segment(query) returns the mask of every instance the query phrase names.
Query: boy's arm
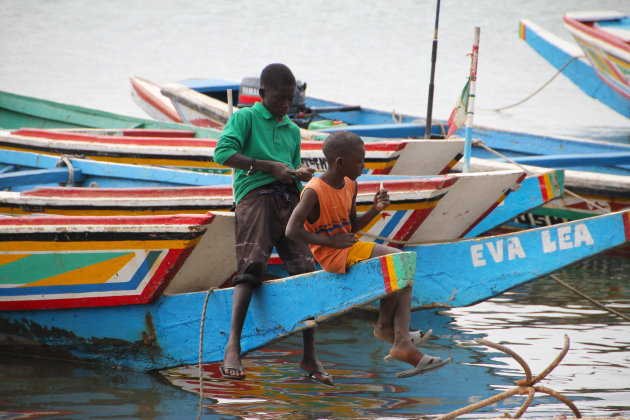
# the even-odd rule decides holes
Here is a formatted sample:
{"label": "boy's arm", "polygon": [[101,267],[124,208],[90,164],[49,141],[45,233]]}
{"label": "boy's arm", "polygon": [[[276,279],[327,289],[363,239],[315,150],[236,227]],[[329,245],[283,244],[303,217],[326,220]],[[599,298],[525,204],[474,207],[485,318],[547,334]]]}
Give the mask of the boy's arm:
{"label": "boy's arm", "polygon": [[380,189],[375,193],[373,204],[369,210],[360,216],[357,216],[356,209],[356,199],[358,188],[358,184],[355,189],[355,194],[352,203],[350,214],[350,218],[352,226],[352,232],[357,232],[361,230],[370,223],[371,220],[375,217],[383,210],[389,206],[389,196],[386,189]]}
{"label": "boy's arm", "polygon": [[268,172],[281,182],[287,184],[293,182],[296,174],[289,166],[284,163],[276,161],[253,159],[246,156],[238,152],[236,152],[223,162],[223,165],[247,171],[261,171]]}
{"label": "boy's arm", "polygon": [[307,231],[304,227],[304,223],[313,210],[319,205],[317,193],[311,189],[308,188],[303,191],[302,196],[298,204],[292,213],[286,227],[285,233],[288,238],[297,241],[306,242],[310,244],[322,245],[337,248],[347,248],[357,241],[353,234],[341,234],[333,236],[322,235]]}

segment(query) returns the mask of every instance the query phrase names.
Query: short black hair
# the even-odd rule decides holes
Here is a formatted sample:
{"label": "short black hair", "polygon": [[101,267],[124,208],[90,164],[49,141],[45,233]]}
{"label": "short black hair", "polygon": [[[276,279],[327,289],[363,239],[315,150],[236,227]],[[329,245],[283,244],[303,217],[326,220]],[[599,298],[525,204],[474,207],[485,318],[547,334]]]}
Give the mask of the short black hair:
{"label": "short black hair", "polygon": [[290,69],[286,65],[279,63],[268,64],[262,71],[260,78],[260,87],[262,88],[273,89],[288,86],[296,86],[296,79]]}
{"label": "short black hair", "polygon": [[343,157],[350,148],[356,145],[363,145],[363,140],[356,134],[351,132],[340,130],[342,131],[336,131],[329,135],[324,141],[322,146],[322,150],[326,158],[327,162],[331,163],[334,162],[337,157]]}

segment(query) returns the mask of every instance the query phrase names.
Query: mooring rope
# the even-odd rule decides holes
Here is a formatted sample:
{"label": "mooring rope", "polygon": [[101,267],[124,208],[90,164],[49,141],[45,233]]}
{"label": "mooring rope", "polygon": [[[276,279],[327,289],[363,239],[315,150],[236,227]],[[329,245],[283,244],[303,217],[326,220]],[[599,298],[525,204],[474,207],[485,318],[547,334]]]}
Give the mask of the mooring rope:
{"label": "mooring rope", "polygon": [[[472,146],[479,146],[503,159],[512,164],[518,167],[529,175],[533,175],[533,173],[522,165],[518,163],[506,156],[488,146],[480,139],[475,139]],[[609,211],[596,203],[569,190],[564,187],[564,192],[576,198],[585,202],[593,207],[608,213]]]}
{"label": "mooring rope", "polygon": [[530,99],[536,95],[552,82],[558,75],[562,73],[567,66],[576,59],[585,57],[583,54],[578,56],[573,56],[557,71],[553,77],[546,82],[539,88],[531,94],[525,98],[520,101],[510,105],[499,108],[493,109],[491,110],[497,112],[517,106],[525,102]]}
{"label": "mooring rope", "polygon": [[199,345],[199,385],[200,395],[199,406],[198,419],[200,419],[202,415],[204,394],[203,389],[203,336],[205,323],[206,313],[207,306],[210,295],[218,288],[215,287],[210,287],[207,292],[205,298],[201,318],[200,330]]}
{"label": "mooring rope", "polygon": [[69,185],[74,186],[74,169],[72,164],[67,155],[62,155],[55,165],[56,167],[60,167],[64,164],[68,169],[68,180],[65,184],[63,183],[59,183],[63,186],[64,185]]}
{"label": "mooring rope", "polygon": [[567,353],[569,348],[569,337],[565,334],[563,348],[559,354],[546,369],[534,378],[531,377],[531,371],[525,361],[513,351],[502,345],[494,343],[488,340],[479,338],[473,340],[479,343],[503,352],[514,358],[525,370],[526,378],[516,382],[517,386],[509,390],[497,395],[448,413],[437,418],[443,420],[451,419],[487,406],[515,395],[518,394],[523,395],[527,394],[527,397],[513,418],[520,418],[525,412],[532,402],[536,391],[547,394],[566,404],[572,411],[577,418],[581,418],[581,414],[573,402],[563,395],[552,389],[542,386],[535,385],[547,376],[561,361]]}
{"label": "mooring rope", "polygon": [[564,287],[583,298],[587,300],[596,306],[601,308],[611,313],[624,319],[625,320],[630,321],[630,317],[627,316],[601,303],[578,290],[563,281],[553,274],[551,274],[548,276],[560,284]]}

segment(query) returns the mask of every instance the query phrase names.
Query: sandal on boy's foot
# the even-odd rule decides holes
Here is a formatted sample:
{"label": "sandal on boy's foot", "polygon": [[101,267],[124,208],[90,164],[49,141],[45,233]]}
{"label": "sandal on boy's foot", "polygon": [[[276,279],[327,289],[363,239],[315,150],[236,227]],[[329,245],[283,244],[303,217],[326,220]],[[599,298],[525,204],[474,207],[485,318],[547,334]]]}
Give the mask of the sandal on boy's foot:
{"label": "sandal on boy's foot", "polygon": [[396,373],[397,378],[405,378],[421,374],[425,374],[436,370],[446,365],[452,361],[452,357],[442,361],[440,357],[436,357],[425,354],[414,368],[409,370],[403,371]]}
{"label": "sandal on boy's foot", "polygon": [[[410,331],[409,335],[412,342],[416,347],[420,347],[430,336],[432,333],[432,329],[430,329],[425,333],[421,330],[414,331]],[[389,355],[384,356],[384,361],[387,362],[394,360],[393,356]]]}
{"label": "sandal on boy's foot", "polygon": [[[223,378],[230,379],[241,380],[246,378],[245,370],[243,368],[239,368],[230,366],[223,366],[223,365],[219,367],[219,368],[222,374]],[[234,370],[238,372],[239,374],[237,375],[233,375],[228,373],[227,370]]]}
{"label": "sandal on boy's foot", "polygon": [[333,377],[326,372],[322,370],[322,371],[317,370],[311,371],[306,368],[306,366],[301,363],[299,368],[305,372],[306,372],[308,378],[316,382],[329,386],[334,386]]}

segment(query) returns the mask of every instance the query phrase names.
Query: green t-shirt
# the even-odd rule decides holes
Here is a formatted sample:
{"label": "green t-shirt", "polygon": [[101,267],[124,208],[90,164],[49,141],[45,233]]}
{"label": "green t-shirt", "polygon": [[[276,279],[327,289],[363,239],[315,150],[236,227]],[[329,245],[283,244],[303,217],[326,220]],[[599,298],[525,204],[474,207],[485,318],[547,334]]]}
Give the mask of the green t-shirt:
{"label": "green t-shirt", "polygon": [[[270,160],[286,163],[290,168],[297,169],[301,164],[301,140],[299,127],[285,115],[279,122],[259,101],[250,108],[242,108],[232,115],[225,127],[214,152],[214,161],[221,165],[234,154],[238,152],[245,156],[259,160]],[[277,181],[269,172],[254,171],[247,177],[247,170],[236,169],[234,179],[234,198],[237,203],[245,194],[253,189]],[[296,178],[296,184],[301,191],[301,183]]]}

